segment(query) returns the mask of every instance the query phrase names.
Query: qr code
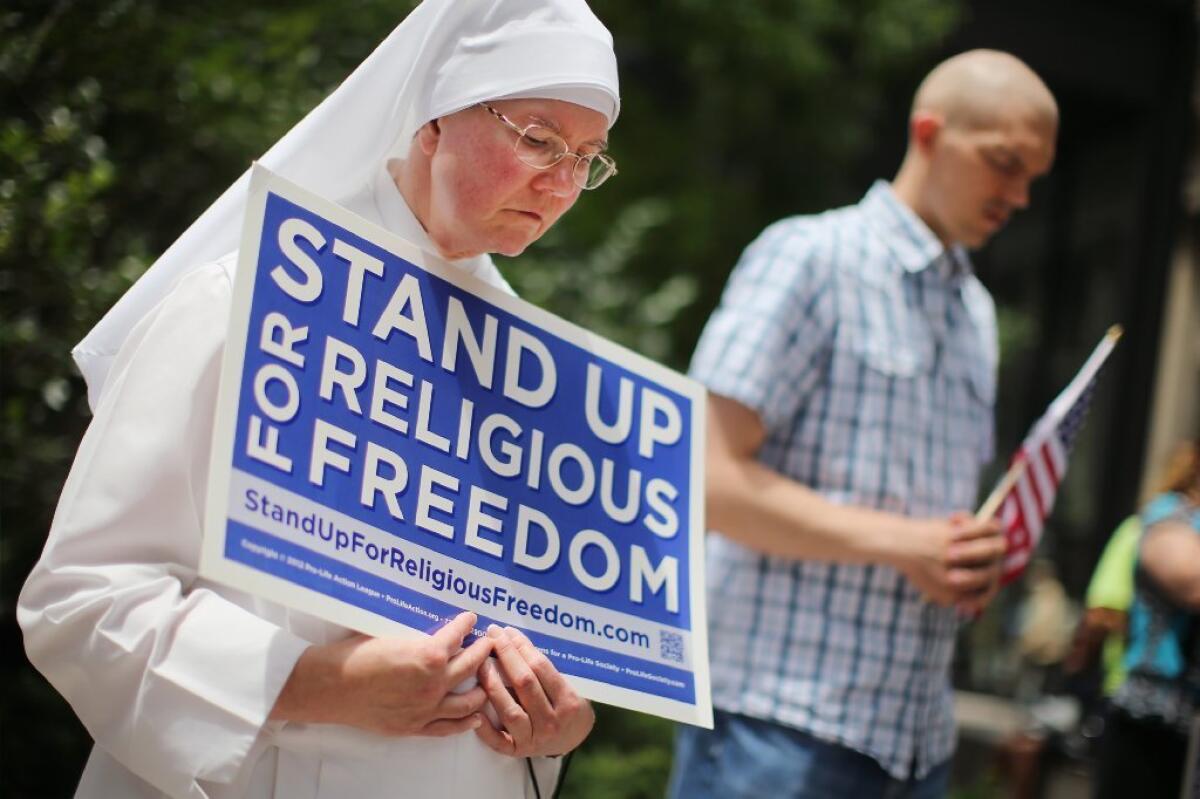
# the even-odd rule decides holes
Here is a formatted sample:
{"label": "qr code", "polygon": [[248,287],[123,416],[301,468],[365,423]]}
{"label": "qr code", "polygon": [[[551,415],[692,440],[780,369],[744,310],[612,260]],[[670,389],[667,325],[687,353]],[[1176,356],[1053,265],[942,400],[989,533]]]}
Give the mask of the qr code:
{"label": "qr code", "polygon": [[684,645],[682,636],[677,633],[666,630],[660,630],[660,654],[663,659],[674,661],[680,663],[684,663]]}

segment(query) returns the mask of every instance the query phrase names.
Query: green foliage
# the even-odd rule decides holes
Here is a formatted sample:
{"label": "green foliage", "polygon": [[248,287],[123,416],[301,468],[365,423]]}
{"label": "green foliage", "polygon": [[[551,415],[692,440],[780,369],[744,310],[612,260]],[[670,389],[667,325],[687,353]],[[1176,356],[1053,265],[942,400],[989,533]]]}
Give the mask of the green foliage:
{"label": "green foliage", "polygon": [[[88,739],[63,703],[24,663],[14,617],[16,593],[42,544],[66,470],[88,417],[83,385],[66,353],[164,247],[260,153],[344,77],[414,3],[404,0],[173,3],[166,0],[14,0],[0,15],[0,329],[2,532],[0,550],[0,651],[9,690],[1,700],[7,733],[0,786],[15,795],[69,795]],[[774,217],[854,200],[872,175],[857,174],[864,157],[879,145],[875,132],[891,92],[908,92],[930,53],[956,22],[958,0],[763,0],[736,4],[711,0],[595,0],[593,8],[614,32],[623,83],[623,111],[611,141],[621,174],[602,189],[588,194],[543,243],[504,269],[524,296],[602,335],[666,363],[681,367],[741,248]],[[603,709],[596,733],[570,768],[569,796],[658,796],[669,768],[669,724],[638,715]]]}
{"label": "green foliage", "polygon": [[674,276],[694,279],[697,295],[670,323],[669,350],[661,355],[671,365],[683,367],[700,330],[742,248],[769,222],[788,214],[814,211],[858,199],[873,175],[857,174],[862,160],[878,144],[876,129],[891,92],[910,92],[932,49],[951,29],[959,8],[953,0],[914,3],[895,0],[780,0],[735,4],[698,0],[672,0],[651,4],[630,0],[605,0],[592,6],[613,30],[621,70],[623,107],[610,144],[621,173],[563,221],[564,239],[595,242],[629,204],[649,197],[660,201],[669,215],[631,255],[622,279],[648,293]]}
{"label": "green foliage", "polygon": [[25,734],[4,736],[0,794],[68,796],[78,778],[88,739],[64,703],[25,665],[13,614],[17,590],[40,550],[68,466],[88,418],[84,386],[68,356],[71,347],[160,252],[248,163],[332,88],[390,26],[397,3],[344,3],[336,15],[315,2],[261,10],[226,0],[198,5],[111,0],[91,3],[16,3],[0,12],[0,95],[5,114],[0,124],[0,419],[3,538],[0,542],[0,652],[7,685],[0,707],[7,726],[19,721]]}
{"label": "green foliage", "polygon": [[1012,794],[1011,790],[1006,788],[995,774],[989,773],[964,786],[953,788],[950,793],[950,799],[1001,799]]}
{"label": "green foliage", "polygon": [[522,256],[507,272],[514,288],[524,299],[547,308],[583,327],[654,359],[667,360],[672,352],[672,324],[681,311],[693,302],[697,293],[697,277],[690,274],[675,274],[651,290],[642,281],[631,279],[631,264],[651,231],[669,221],[669,210],[663,201],[649,198],[637,200],[618,211],[600,244],[578,253],[558,230],[550,231],[536,250]]}
{"label": "green foliage", "polygon": [[588,797],[592,799],[655,799],[664,795],[671,764],[671,747],[673,724],[659,718],[603,706],[597,706],[597,725],[589,740],[573,757],[563,784],[562,795],[566,797]]}

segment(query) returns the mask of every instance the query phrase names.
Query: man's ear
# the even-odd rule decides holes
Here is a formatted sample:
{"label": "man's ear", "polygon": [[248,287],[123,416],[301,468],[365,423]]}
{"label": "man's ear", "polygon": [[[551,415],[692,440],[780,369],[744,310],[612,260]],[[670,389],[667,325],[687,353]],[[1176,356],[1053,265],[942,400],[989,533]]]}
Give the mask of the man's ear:
{"label": "man's ear", "polygon": [[922,153],[929,153],[944,125],[944,121],[940,115],[929,111],[915,111],[910,120],[910,140]]}
{"label": "man's ear", "polygon": [[416,135],[416,140],[424,155],[428,157],[432,157],[436,150],[440,137],[440,128],[437,118],[428,122],[419,129]]}

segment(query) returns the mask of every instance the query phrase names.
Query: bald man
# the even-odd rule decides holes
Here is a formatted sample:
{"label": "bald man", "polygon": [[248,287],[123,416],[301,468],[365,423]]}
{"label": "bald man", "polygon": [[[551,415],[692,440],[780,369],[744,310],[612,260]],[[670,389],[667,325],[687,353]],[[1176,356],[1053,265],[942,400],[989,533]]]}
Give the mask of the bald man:
{"label": "bald man", "polygon": [[859,204],[815,216],[788,218],[769,227],[744,253],[698,346],[690,371],[710,388],[708,476],[709,574],[714,730],[680,729],[670,792],[674,797],[940,797],[946,792],[955,735],[948,671],[960,618],[982,609],[995,594],[1005,544],[997,523],[972,519],[980,469],[991,457],[998,338],[992,299],[973,273],[966,250],[981,246],[1027,203],[1030,183],[1052,165],[1058,114],[1053,97],[1039,78],[1011,54],[973,50],[942,63],[920,85],[911,110],[908,151],[893,182],[877,182]]}

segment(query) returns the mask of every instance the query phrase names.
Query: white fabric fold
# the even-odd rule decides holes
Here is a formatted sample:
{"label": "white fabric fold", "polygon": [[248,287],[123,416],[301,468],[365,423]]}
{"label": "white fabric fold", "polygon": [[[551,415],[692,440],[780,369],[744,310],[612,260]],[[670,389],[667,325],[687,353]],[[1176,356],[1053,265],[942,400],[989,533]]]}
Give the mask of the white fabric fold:
{"label": "white fabric fold", "polygon": [[59,505],[45,551],[22,591],[17,610],[29,658],[66,699],[104,750],[158,790],[171,796],[203,796],[200,781],[236,785],[247,775],[243,768],[267,744],[260,735],[276,696],[308,642],[279,625],[280,611],[253,597],[200,581],[196,574],[216,387],[229,305],[229,281],[220,264],[195,273],[135,327],[114,366],[111,387],[83,441]]}

